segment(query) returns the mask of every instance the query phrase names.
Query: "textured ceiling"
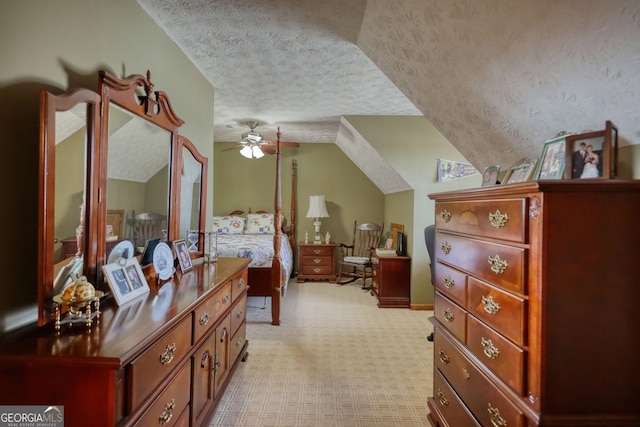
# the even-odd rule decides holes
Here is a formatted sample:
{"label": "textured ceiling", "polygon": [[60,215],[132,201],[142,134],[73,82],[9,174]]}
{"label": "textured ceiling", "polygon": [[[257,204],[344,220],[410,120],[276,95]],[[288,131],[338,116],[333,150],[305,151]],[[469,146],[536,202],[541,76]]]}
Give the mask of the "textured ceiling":
{"label": "textured ceiling", "polygon": [[393,0],[137,0],[140,5],[177,44],[215,87],[215,141],[236,141],[246,129],[244,121],[250,119],[263,123],[257,130],[269,138],[274,138],[276,126],[281,126],[285,141],[347,143],[338,141],[342,115],[424,115],[477,168],[492,164],[510,165],[523,156],[538,157],[543,143],[560,131],[602,129],[609,118],[619,127],[622,143],[640,144],[640,116],[637,105],[640,88],[640,2],[635,0]]}

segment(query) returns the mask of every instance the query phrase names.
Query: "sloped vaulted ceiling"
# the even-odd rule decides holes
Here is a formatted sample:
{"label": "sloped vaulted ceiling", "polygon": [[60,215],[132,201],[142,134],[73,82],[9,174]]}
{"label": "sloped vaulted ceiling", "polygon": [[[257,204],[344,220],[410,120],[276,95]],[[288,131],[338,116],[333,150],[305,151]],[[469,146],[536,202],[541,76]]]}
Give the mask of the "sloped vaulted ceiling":
{"label": "sloped vaulted ceiling", "polygon": [[246,130],[245,119],[261,121],[260,132],[272,139],[279,124],[286,139],[304,142],[337,142],[342,115],[423,115],[466,157],[478,167],[494,164],[508,165],[525,156],[538,157],[543,142],[559,132],[603,128],[605,120],[610,119],[619,127],[622,143],[640,144],[640,2],[631,0],[169,0],[137,0],[144,9],[160,25],[216,88],[214,130],[216,141],[234,141]]}

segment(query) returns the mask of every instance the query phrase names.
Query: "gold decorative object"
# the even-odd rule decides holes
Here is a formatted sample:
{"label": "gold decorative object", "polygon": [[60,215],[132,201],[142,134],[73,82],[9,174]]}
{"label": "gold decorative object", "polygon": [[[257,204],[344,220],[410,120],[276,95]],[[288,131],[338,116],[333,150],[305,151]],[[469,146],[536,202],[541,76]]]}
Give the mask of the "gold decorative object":
{"label": "gold decorative object", "polygon": [[167,423],[171,420],[175,406],[175,399],[172,398],[171,401],[166,404],[162,413],[159,418],[159,424],[163,425]]}
{"label": "gold decorative object", "polygon": [[450,358],[443,349],[440,348],[439,351],[439,360],[445,365],[446,365],[450,362]]}
{"label": "gold decorative object", "polygon": [[507,427],[507,421],[499,415],[501,414],[497,408],[492,407],[491,403],[488,403],[488,413],[490,414],[490,418],[491,422],[494,427]]}
{"label": "gold decorative object", "polygon": [[494,257],[489,257],[488,260],[491,270],[497,274],[500,274],[504,272],[508,266],[508,264],[506,260],[501,260],[498,254]]}
{"label": "gold decorative object", "polygon": [[164,351],[160,356],[160,363],[164,365],[167,365],[172,362],[176,350],[176,346],[175,341],[174,343],[167,345]]}
{"label": "gold decorative object", "polygon": [[454,321],[455,317],[455,316],[448,307],[443,310],[444,314],[445,320],[451,323],[452,322]]}
{"label": "gold decorative object", "polygon": [[447,406],[449,403],[444,394],[445,393],[440,390],[438,390],[437,396],[438,394],[440,404],[443,406]]}
{"label": "gold decorative object", "polygon": [[54,304],[55,321],[54,325],[56,333],[60,333],[61,326],[64,322],[61,318],[62,307],[67,307],[70,317],[69,322],[71,323],[82,318],[84,313],[85,324],[88,330],[92,325],[92,302],[94,313],[97,317],[101,316],[99,299],[104,296],[104,293],[95,289],[92,284],[87,281],[85,276],[82,276],[73,283],[64,288],[63,292],[51,298]]}
{"label": "gold decorative object", "polygon": [[443,242],[441,245],[441,249],[444,254],[447,255],[450,253],[452,248],[451,245],[446,242]]}
{"label": "gold decorative object", "polygon": [[508,213],[502,213],[498,210],[497,209],[495,213],[489,213],[489,218],[491,225],[497,228],[500,228],[505,226],[509,218]]}
{"label": "gold decorative object", "polygon": [[455,281],[451,278],[452,277],[448,275],[444,277],[444,286],[448,289],[452,289],[455,285]]}
{"label": "gold decorative object", "polygon": [[490,339],[485,339],[483,336],[481,339],[481,344],[484,350],[483,351],[485,355],[491,359],[495,359],[499,356],[500,352],[498,348],[494,346],[492,340]]}
{"label": "gold decorative object", "polygon": [[493,300],[492,296],[487,296],[489,297],[482,296],[482,301],[484,308],[485,311],[489,314],[493,315],[497,314],[500,309],[500,305]]}
{"label": "gold decorative object", "polygon": [[451,213],[446,209],[444,209],[440,214],[441,219],[445,222],[449,222],[451,218]]}

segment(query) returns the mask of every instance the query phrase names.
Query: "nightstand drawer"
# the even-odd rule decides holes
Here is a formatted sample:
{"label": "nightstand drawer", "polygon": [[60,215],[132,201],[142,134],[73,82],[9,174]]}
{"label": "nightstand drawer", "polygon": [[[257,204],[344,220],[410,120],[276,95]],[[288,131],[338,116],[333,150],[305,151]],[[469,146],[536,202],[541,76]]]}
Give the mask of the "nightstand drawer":
{"label": "nightstand drawer", "polygon": [[331,246],[313,246],[309,245],[307,246],[300,246],[300,252],[301,256],[307,256],[318,257],[322,256],[327,257],[331,257],[333,253],[334,248]]}
{"label": "nightstand drawer", "polygon": [[302,259],[302,264],[306,266],[331,265],[333,260],[332,257],[328,256],[304,256]]}
{"label": "nightstand drawer", "polygon": [[302,265],[302,273],[305,275],[323,275],[332,274],[332,266],[328,265]]}

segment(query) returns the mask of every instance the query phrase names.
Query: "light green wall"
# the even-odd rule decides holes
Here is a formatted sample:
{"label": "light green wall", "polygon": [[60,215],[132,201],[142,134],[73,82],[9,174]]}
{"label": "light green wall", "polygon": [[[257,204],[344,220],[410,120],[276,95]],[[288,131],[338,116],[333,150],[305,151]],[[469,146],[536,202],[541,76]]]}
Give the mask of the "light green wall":
{"label": "light green wall", "polygon": [[346,120],[364,137],[413,189],[413,203],[408,203],[405,196],[393,197],[387,194],[386,201],[390,206],[385,207],[385,226],[392,222],[397,223],[404,223],[407,236],[407,249],[412,258],[411,304],[433,304],[433,289],[430,283],[429,259],[424,241],[423,229],[434,222],[434,203],[426,196],[430,193],[480,186],[481,180],[480,175],[438,184],[437,158],[458,161],[467,161],[424,117],[390,116],[345,116]]}
{"label": "light green wall", "polygon": [[[35,315],[37,258],[39,91],[43,88],[58,95],[76,86],[97,90],[98,70],[105,69],[121,77],[132,74],[144,74],[149,68],[155,89],[166,92],[177,115],[186,122],[179,132],[191,140],[205,157],[212,158],[214,89],[178,48],[141,8],[133,0],[58,0],[44,1],[26,0],[22,1],[2,1],[0,5],[0,47],[0,126],[3,130],[0,151],[3,166],[0,170],[0,197],[5,207],[0,211],[3,236],[0,253],[0,268],[3,272],[0,288],[0,330],[13,327]],[[208,212],[212,211],[213,185],[209,185]],[[213,177],[213,162],[210,162],[209,176]]]}

